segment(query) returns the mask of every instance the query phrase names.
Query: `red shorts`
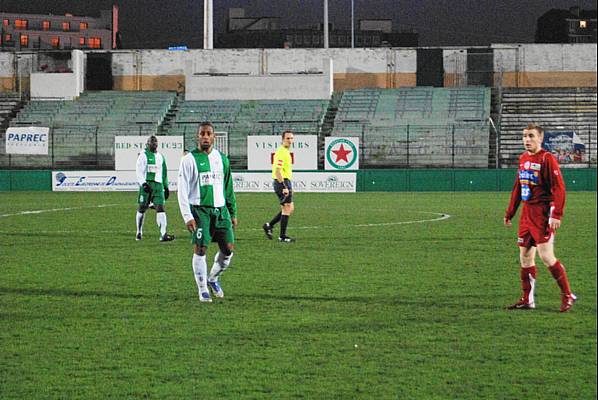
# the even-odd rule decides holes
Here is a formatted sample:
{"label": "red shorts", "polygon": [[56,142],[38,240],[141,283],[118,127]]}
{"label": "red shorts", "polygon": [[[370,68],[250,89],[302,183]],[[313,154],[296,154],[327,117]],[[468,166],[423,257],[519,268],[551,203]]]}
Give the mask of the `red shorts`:
{"label": "red shorts", "polygon": [[546,204],[538,204],[530,205],[524,203],[521,212],[521,216],[519,224],[517,245],[521,247],[529,248],[538,244],[550,242],[554,239],[554,232],[549,225],[550,205]]}

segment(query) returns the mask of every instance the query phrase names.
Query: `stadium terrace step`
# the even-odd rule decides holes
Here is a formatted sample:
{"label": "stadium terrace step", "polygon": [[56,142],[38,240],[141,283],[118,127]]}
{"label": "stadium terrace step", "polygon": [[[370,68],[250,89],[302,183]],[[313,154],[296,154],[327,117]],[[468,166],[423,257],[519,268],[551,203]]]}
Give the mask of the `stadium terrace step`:
{"label": "stadium terrace step", "polygon": [[569,131],[574,131],[586,146],[586,153],[590,155],[588,160],[590,165],[596,165],[596,122],[597,97],[596,88],[532,88],[518,89],[510,88],[503,91],[501,100],[502,110],[500,117],[500,127],[499,150],[502,167],[514,167],[517,163],[518,157],[521,152],[521,131],[528,123],[532,122],[542,125],[546,130]]}
{"label": "stadium terrace step", "polygon": [[[50,127],[54,148],[53,158],[56,166],[91,167],[114,168],[113,154],[114,135],[143,135],[156,134],[176,96],[175,92],[152,92],[94,91],[84,93],[77,99],[70,101],[29,101],[11,122],[11,126],[23,126],[40,125]],[[47,161],[40,157],[40,161],[31,163],[29,167],[48,168]],[[70,149],[60,147],[65,141],[67,137]],[[93,149],[91,149],[89,132],[93,132]],[[22,162],[31,162],[24,157]]]}
{"label": "stadium terrace step", "polygon": [[[365,158],[363,165],[370,166],[386,166],[405,165],[407,151],[417,154],[422,149],[421,144],[427,139],[431,146],[422,151],[431,153],[432,160],[409,157],[409,165],[420,166],[443,166],[462,165],[488,167],[489,129],[487,121],[490,114],[491,92],[489,88],[448,88],[414,87],[412,88],[353,90],[343,92],[330,136],[358,136],[362,138]],[[460,148],[459,140],[460,135],[477,139],[467,145],[468,150],[453,157],[454,148]],[[440,156],[439,152],[451,154],[448,159]],[[455,145],[446,146],[447,141],[453,143],[453,135]],[[380,138],[380,142],[371,142],[375,138]],[[465,160],[469,157],[471,164]]]}

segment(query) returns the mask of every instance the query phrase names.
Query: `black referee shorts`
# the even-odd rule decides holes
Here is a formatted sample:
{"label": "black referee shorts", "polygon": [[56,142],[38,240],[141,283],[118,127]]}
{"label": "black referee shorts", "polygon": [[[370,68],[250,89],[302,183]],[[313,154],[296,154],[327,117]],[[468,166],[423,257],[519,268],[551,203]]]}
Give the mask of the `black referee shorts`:
{"label": "black referee shorts", "polygon": [[[284,178],[284,186],[276,180],[274,180],[273,185],[274,191],[278,197],[280,205],[291,203],[294,201],[292,197],[293,193],[292,184],[290,180]],[[285,186],[289,189],[289,193],[286,196],[282,193]]]}

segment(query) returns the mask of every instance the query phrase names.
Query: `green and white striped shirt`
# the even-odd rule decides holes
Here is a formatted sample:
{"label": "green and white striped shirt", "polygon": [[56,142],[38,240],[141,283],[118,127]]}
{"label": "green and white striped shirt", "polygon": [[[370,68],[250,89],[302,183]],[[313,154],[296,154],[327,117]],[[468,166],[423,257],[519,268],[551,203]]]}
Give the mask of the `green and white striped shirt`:
{"label": "green and white striped shirt", "polygon": [[232,218],[236,217],[236,201],[233,186],[232,175],[228,158],[214,148],[209,154],[196,148],[181,159],[178,177],[178,200],[181,214],[185,223],[192,219],[191,206],[221,207],[226,206]]}
{"label": "green and white striped shirt", "polygon": [[159,152],[153,153],[146,149],[145,151],[139,154],[136,165],[136,175],[139,185],[142,185],[144,182],[151,181],[163,183],[164,187],[168,187],[167,168],[165,158]]}

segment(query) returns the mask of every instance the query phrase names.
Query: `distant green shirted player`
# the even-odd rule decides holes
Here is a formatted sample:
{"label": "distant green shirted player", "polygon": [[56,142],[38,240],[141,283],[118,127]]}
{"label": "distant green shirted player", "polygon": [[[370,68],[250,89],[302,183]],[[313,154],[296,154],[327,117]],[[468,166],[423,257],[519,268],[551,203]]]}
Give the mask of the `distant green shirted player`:
{"label": "distant green shirted player", "polygon": [[[208,122],[200,124],[197,138],[198,147],[183,157],[179,168],[178,185],[178,200],[181,213],[188,230],[191,232],[194,251],[192,264],[196,282],[199,292],[200,302],[212,302],[208,289],[217,297],[225,297],[219,282],[219,278],[222,273],[230,264],[233,252],[235,238],[233,229],[237,224],[237,210],[229,159],[213,147],[215,137],[213,125]],[[208,246],[211,241],[218,242],[219,250],[215,256],[212,268],[208,277],[207,270],[206,254]]]}
{"label": "distant green shirted player", "polygon": [[140,186],[138,193],[137,199],[139,207],[136,216],[136,240],[141,240],[145,213],[149,207],[150,203],[154,204],[156,211],[156,219],[160,232],[160,241],[165,242],[174,240],[174,236],[167,234],[166,230],[167,226],[167,219],[164,207],[165,201],[169,196],[167,169],[165,158],[157,151],[158,145],[158,140],[156,136],[149,136],[145,151],[139,154],[136,165],[136,174],[137,180]]}

